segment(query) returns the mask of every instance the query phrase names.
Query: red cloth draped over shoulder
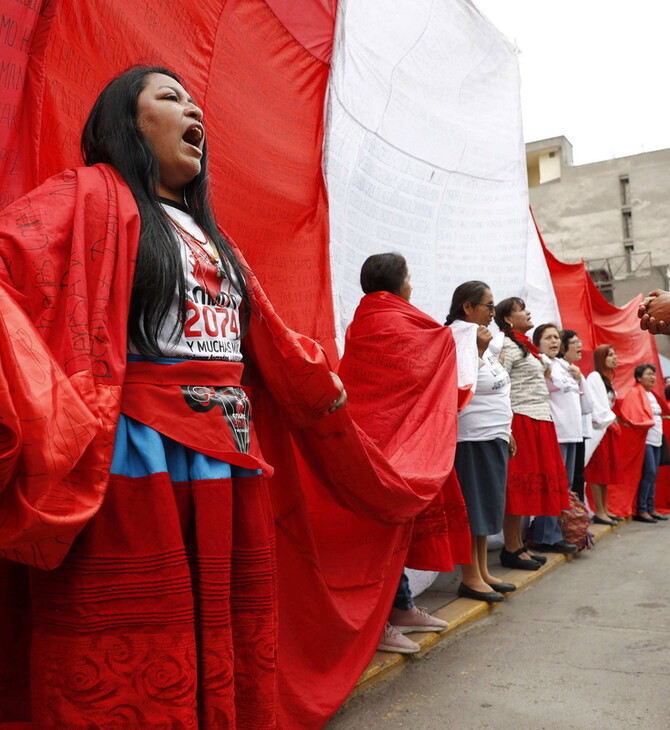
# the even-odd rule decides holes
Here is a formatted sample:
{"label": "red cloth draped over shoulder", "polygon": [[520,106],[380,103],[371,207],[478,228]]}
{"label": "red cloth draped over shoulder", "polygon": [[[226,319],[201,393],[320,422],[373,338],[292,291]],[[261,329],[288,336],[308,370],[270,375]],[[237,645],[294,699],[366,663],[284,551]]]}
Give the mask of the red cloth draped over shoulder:
{"label": "red cloth draped over shoulder", "polygon": [[[4,557],[40,568],[57,568],[75,537],[103,504],[125,369],[128,308],[140,222],[133,196],[113,168],[98,165],[59,174],[0,213],[1,292],[0,321],[0,407],[3,417],[0,435],[0,549]],[[248,354],[251,399],[263,455],[276,469],[269,483],[276,530],[279,593],[278,706],[279,727],[293,730],[321,727],[347,695],[374,653],[396,586],[387,577],[399,573],[404,559],[409,522],[433,497],[427,484],[416,490],[355,423],[347,409],[325,416],[329,403],[338,395],[325,354],[317,344],[288,330],[249,271],[253,313],[244,346]],[[26,636],[25,613],[25,575],[0,560],[0,581],[10,587],[0,595],[0,616],[11,617],[0,629],[7,636]],[[16,656],[0,652],[0,722],[6,710],[26,714],[16,703],[27,694],[23,685],[13,695],[7,679],[20,674]],[[314,637],[328,634],[329,642],[314,643]],[[421,351],[409,354],[421,361]]]}
{"label": "red cloth draped over shoulder", "polygon": [[0,556],[41,568],[53,568],[61,562],[75,537],[101,506],[106,487],[125,369],[128,308],[140,222],[132,193],[111,168],[99,166],[63,172],[0,213],[0,414]]}
{"label": "red cloth draped over shoulder", "polygon": [[[637,382],[621,401],[617,403],[614,409],[622,423],[619,455],[619,483],[608,485],[608,506],[612,513],[623,516],[629,516],[635,513],[635,502],[643,465],[646,439],[648,430],[653,424],[653,417],[646,390]],[[667,403],[651,391],[660,405],[664,416],[670,415],[670,410]]]}
{"label": "red cloth draped over shoulder", "polygon": [[[470,561],[470,534],[464,501],[453,468],[457,431],[458,390],[457,383],[456,350],[452,332],[399,296],[386,292],[375,292],[362,297],[347,333],[344,353],[338,369],[349,395],[349,408],[354,420],[379,447],[384,455],[411,487],[430,503],[416,518],[406,563],[410,567],[427,570],[452,570],[454,563]],[[393,507],[393,498],[390,494],[387,500],[389,507]]]}

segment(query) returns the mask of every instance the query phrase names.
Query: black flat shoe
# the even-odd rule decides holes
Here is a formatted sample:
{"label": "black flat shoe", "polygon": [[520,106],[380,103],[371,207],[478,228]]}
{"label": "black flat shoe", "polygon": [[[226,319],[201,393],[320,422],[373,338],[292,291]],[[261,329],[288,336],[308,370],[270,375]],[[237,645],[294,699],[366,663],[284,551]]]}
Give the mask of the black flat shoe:
{"label": "black flat shoe", "polygon": [[551,544],[541,544],[535,545],[535,548],[543,552],[552,552],[564,554],[574,554],[578,552],[577,546],[563,539],[555,543]]}
{"label": "black flat shoe", "polygon": [[665,515],[658,513],[650,513],[653,518],[660,521],[668,521],[669,517]]}
{"label": "black flat shoe", "polygon": [[514,584],[503,582],[498,583],[492,583],[490,584],[494,591],[500,593],[509,593],[515,591],[518,587]]}
{"label": "black flat shoe", "polygon": [[542,565],[546,564],[547,560],[547,557],[533,552],[527,545],[525,550],[531,557],[534,561],[538,562]]}
{"label": "black flat shoe", "polygon": [[596,515],[594,515],[593,519],[593,523],[596,524],[611,526],[615,526],[617,524],[616,521],[612,520],[606,520],[601,518]]}
{"label": "black flat shoe", "polygon": [[508,568],[526,570],[537,570],[541,567],[541,563],[533,559],[520,558],[521,553],[525,552],[526,548],[524,547],[514,552],[507,551],[504,547],[501,551],[500,556],[501,565]]}
{"label": "black flat shoe", "polygon": [[644,517],[640,515],[633,515],[632,520],[635,521],[651,524],[656,524],[657,520],[651,517]]}
{"label": "black flat shoe", "polygon": [[616,522],[620,522],[625,520],[625,518],[620,516],[614,515],[608,515],[608,517],[612,520]]}
{"label": "black flat shoe", "polygon": [[461,597],[492,603],[505,601],[503,595],[495,591],[483,592],[473,590],[463,583],[461,583],[458,588],[457,595]]}

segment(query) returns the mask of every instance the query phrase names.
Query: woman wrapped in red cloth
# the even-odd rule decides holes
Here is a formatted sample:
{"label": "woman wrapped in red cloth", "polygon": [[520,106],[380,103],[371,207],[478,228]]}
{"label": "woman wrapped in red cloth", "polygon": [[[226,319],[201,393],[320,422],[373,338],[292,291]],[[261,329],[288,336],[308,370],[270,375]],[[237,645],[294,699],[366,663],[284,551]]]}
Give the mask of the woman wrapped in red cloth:
{"label": "woman wrapped in red cloth", "polygon": [[620,412],[624,424],[635,432],[639,446],[643,452],[641,460],[641,472],[636,492],[633,519],[640,522],[651,524],[668,520],[667,516],[657,512],[655,505],[655,484],[660,462],[663,435],[662,428],[662,419],[670,416],[666,402],[657,396],[654,390],[656,382],[656,367],[651,363],[641,363],[634,369],[635,385],[626,395],[621,403]]}
{"label": "woman wrapped in red cloth", "polygon": [[[97,100],[85,126],[82,147],[87,167],[61,173],[0,214],[2,297],[0,394],[3,414],[0,480],[0,556],[31,566],[30,587],[32,623],[30,680],[31,720],[39,728],[125,727],[276,728],[276,679],[277,610],[273,520],[265,478],[271,471],[259,449],[242,376],[241,337],[250,326],[273,327],[270,309],[252,276],[215,224],[208,203],[206,136],[201,112],[177,77],[165,68],[131,68],[108,85]],[[342,405],[346,397],[338,379],[319,358],[309,364],[312,394],[297,386],[286,407],[315,420]],[[248,339],[252,355],[261,335]],[[281,366],[274,363],[268,375],[270,383]],[[20,697],[9,698],[20,715]]]}
{"label": "woman wrapped in red cloth", "polygon": [[[453,468],[457,431],[458,390],[454,337],[449,329],[410,304],[411,289],[406,260],[396,252],[369,256],[361,268],[361,286],[364,293],[347,331],[345,349],[338,371],[347,389],[351,414],[395,467],[418,492],[439,490],[437,496],[407,529],[405,566],[419,570],[450,571],[456,563],[470,562],[470,536],[465,505]],[[446,622],[429,614],[414,604],[407,576],[403,573],[379,647],[383,651],[410,653],[418,652],[420,647],[403,634],[415,631],[439,631],[447,627]],[[465,383],[461,392],[465,401],[471,389]],[[388,579],[397,581],[397,574]]]}

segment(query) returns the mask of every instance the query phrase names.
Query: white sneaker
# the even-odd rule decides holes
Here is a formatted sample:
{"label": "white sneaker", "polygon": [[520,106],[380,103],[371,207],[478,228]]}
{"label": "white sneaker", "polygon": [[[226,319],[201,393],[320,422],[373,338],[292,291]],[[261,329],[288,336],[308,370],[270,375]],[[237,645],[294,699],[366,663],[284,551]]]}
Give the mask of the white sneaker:
{"label": "white sneaker", "polygon": [[429,614],[425,608],[414,606],[408,610],[404,610],[393,608],[389,617],[389,621],[394,627],[398,631],[403,634],[407,633],[425,631],[441,631],[448,628],[448,623]]}
{"label": "white sneaker", "polygon": [[385,625],[382,636],[377,648],[378,651],[406,654],[416,653],[420,651],[420,646],[403,635],[398,631],[388,622]]}

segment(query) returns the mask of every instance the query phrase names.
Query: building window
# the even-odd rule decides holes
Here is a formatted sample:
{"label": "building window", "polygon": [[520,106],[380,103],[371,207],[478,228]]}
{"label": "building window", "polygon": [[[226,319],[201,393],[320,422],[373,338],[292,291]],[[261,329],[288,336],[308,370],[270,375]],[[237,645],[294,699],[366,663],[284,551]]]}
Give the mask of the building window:
{"label": "building window", "polygon": [[633,238],[632,213],[630,210],[623,210],[622,215],[623,235],[624,241],[631,241]]}
{"label": "building window", "polygon": [[619,177],[620,183],[620,188],[621,206],[630,206],[630,194],[629,177],[626,175]]}

